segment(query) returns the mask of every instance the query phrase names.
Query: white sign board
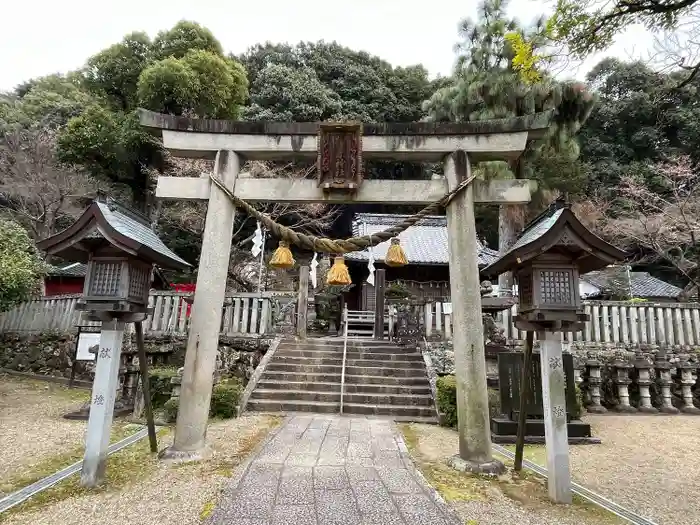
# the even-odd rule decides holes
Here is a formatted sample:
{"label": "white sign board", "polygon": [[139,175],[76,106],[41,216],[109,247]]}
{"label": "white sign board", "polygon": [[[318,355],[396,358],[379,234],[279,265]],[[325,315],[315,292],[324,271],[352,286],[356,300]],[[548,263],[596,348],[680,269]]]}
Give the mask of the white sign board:
{"label": "white sign board", "polygon": [[444,314],[447,315],[452,315],[452,303],[450,302],[444,302],[446,303],[442,303],[443,311]]}
{"label": "white sign board", "polygon": [[96,355],[89,352],[90,348],[96,345],[99,346],[101,334],[99,332],[95,333],[91,332],[81,332],[79,335],[77,351],[76,356],[76,360],[87,361],[95,361]]}

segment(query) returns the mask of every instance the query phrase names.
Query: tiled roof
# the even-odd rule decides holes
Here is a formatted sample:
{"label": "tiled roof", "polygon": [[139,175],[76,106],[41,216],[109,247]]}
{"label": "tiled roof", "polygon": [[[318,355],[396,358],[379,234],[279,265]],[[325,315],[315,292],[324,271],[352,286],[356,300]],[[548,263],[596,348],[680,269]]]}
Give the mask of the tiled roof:
{"label": "tiled roof", "polygon": [[[403,249],[410,264],[426,264],[445,265],[449,264],[448,239],[446,217],[442,216],[429,216],[400,234],[399,238]],[[353,223],[353,235],[357,236],[375,234],[405,219],[409,215],[369,214],[356,214]],[[484,266],[498,259],[498,252],[479,243],[480,249],[478,254],[479,266]],[[374,260],[378,262],[382,262],[390,245],[388,240],[372,248]],[[369,250],[348,253],[345,258],[352,260],[368,261],[369,255]]]}
{"label": "tiled roof", "polygon": [[189,266],[189,264],[178,256],[168,248],[165,245],[149,225],[134,212],[125,208],[113,201],[105,202],[101,202],[95,201],[105,219],[116,231],[133,240],[172,260],[176,261],[185,266]]}
{"label": "tiled roof", "polygon": [[[634,297],[656,297],[677,298],[682,291],[682,289],[652,276],[647,272],[630,272],[631,294]],[[581,276],[581,279],[598,288],[601,293],[612,290],[621,289],[626,293],[630,285],[627,279],[626,271],[618,267],[611,267],[603,270],[590,272]]]}
{"label": "tiled roof", "polygon": [[48,273],[49,276],[64,277],[85,277],[86,273],[87,266],[82,263],[73,263],[63,267],[52,266]]}

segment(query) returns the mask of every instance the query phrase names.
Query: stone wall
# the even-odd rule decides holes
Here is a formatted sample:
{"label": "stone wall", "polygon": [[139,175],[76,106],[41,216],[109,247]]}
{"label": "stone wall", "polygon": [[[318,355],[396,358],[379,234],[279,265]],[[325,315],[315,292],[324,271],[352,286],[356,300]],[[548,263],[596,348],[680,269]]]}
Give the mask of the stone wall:
{"label": "stone wall", "polygon": [[[46,332],[41,334],[22,334],[12,333],[0,334],[0,368],[16,371],[41,375],[70,378],[75,352],[77,335],[73,333]],[[239,377],[245,383],[251,376],[270,344],[270,339],[236,338],[221,336],[216,370],[221,374]],[[177,368],[184,366],[185,353],[187,340],[185,336],[167,335],[147,336],[145,338],[146,351],[151,366],[165,366]],[[133,335],[125,338],[122,354],[124,373],[136,372],[138,368],[136,364],[137,351]],[[90,381],[94,378],[94,363],[77,360],[75,368],[75,379]]]}

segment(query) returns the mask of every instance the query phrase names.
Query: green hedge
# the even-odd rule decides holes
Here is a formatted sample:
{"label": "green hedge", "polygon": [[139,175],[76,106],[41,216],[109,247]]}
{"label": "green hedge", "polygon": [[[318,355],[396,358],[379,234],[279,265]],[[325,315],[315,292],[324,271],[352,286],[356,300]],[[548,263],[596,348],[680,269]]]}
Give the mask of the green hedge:
{"label": "green hedge", "polygon": [[[457,427],[458,419],[456,401],[456,381],[454,375],[446,375],[438,378],[436,386],[437,388],[437,399],[438,409],[443,417],[441,422],[444,426],[453,427]],[[500,401],[498,389],[488,388],[488,403],[490,416],[493,417],[500,415]]]}
{"label": "green hedge", "polygon": [[213,387],[210,409],[210,417],[217,417],[226,419],[237,416],[237,408],[240,397],[243,391],[243,386],[238,378],[231,378],[222,381]]}

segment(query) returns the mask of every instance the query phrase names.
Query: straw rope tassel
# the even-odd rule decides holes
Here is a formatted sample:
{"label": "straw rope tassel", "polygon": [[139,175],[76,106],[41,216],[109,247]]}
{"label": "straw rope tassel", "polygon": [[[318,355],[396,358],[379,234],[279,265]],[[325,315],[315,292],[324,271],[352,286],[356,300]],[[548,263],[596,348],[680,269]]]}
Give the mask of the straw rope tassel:
{"label": "straw rope tassel", "polygon": [[389,248],[385,257],[385,262],[388,266],[393,267],[399,267],[404,266],[408,264],[407,258],[400,244],[400,241],[398,237],[391,238],[391,244]]}
{"label": "straw rope tassel", "polygon": [[348,268],[346,265],[342,256],[339,256],[334,259],[334,263],[328,273],[326,281],[328,285],[340,285],[342,286],[350,284],[352,282],[350,277]]}
{"label": "straw rope tassel", "polygon": [[287,241],[281,240],[271,259],[269,265],[275,268],[288,269],[294,266],[295,262]]}

